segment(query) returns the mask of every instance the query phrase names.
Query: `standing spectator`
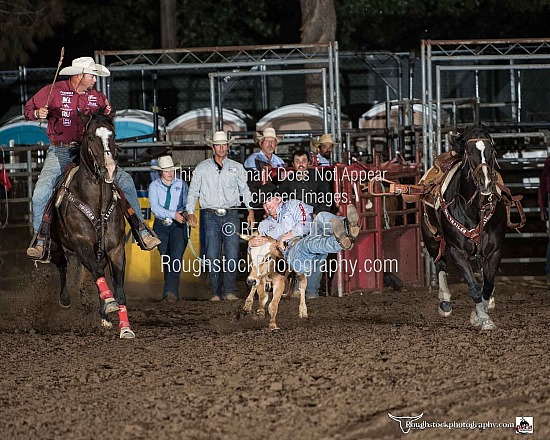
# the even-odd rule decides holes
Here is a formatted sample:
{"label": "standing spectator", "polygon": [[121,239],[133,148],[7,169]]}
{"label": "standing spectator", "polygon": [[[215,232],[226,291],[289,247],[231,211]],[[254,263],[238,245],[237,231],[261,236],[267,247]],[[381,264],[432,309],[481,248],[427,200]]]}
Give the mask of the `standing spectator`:
{"label": "standing spectator", "polygon": [[[227,157],[229,146],[234,140],[228,140],[226,132],[219,131],[214,134],[213,138],[206,141],[213,148],[213,157],[200,162],[194,171],[189,190],[187,203],[188,221],[191,227],[197,227],[197,220],[194,214],[198,199],[200,203],[201,215],[204,219],[206,256],[212,288],[212,300],[216,301],[221,299],[236,300],[236,275],[238,259],[240,228],[238,210],[241,204],[241,196],[249,211],[247,219],[249,224],[254,223],[254,213],[251,207],[252,196],[248,187],[246,171],[241,164],[232,160]],[[222,252],[223,245],[225,261],[221,260]]]}
{"label": "standing spectator", "polygon": [[[32,200],[33,210],[33,227],[35,235],[27,251],[28,257],[35,260],[43,260],[46,255],[45,243],[49,232],[49,222],[42,223],[44,211],[48,208],[47,217],[51,218],[53,211],[53,203],[48,203],[54,191],[55,182],[72,159],[70,151],[71,147],[79,147],[82,142],[85,127],[78,113],[89,115],[101,112],[107,115],[111,113],[111,106],[105,95],[94,88],[98,76],[109,76],[110,72],[106,67],[95,63],[91,57],[81,57],[72,61],[72,65],[61,70],[58,74],[71,76],[68,80],[58,81],[39,90],[25,105],[24,114],[27,120],[47,120],[47,133],[50,143],[45,161],[34,190]],[[135,235],[142,249],[151,250],[159,244],[160,240],[151,234],[143,222],[143,217],[133,180],[129,174],[119,167],[114,182],[120,187],[131,207],[123,207],[127,216],[137,215],[138,225]],[[129,224],[134,227],[133,222]]]}
{"label": "standing spectator", "polygon": [[316,156],[318,165],[323,166],[328,166],[331,164],[334,145],[333,139],[331,134],[324,134],[317,140],[312,140],[310,144],[312,150]]}
{"label": "standing spectator", "polygon": [[285,162],[279,157],[275,153],[276,148],[282,137],[277,135],[274,128],[266,128],[262,134],[256,133],[256,141],[260,148],[260,151],[250,154],[244,162],[244,166],[248,173],[248,185],[253,194],[254,208],[260,208],[255,211],[255,222],[262,221],[263,215],[261,208],[269,193],[273,192],[276,188],[277,178],[271,175],[272,168],[280,168],[286,166]]}
{"label": "standing spectator", "polygon": [[176,176],[175,171],[180,168],[174,164],[171,156],[161,156],[158,160],[158,165],[151,166],[152,170],[158,171],[159,178],[153,180],[149,186],[149,199],[151,210],[155,216],[153,229],[161,241],[158,247],[161,257],[161,267],[164,274],[164,283],[162,300],[168,302],[175,302],[179,300],[179,289],[181,266],[181,262],[188,240],[186,218],[187,214],[185,210],[187,202],[188,184]]}
{"label": "standing spectator", "polygon": [[260,148],[260,152],[255,152],[248,156],[244,163],[245,169],[262,170],[265,168],[271,169],[272,168],[284,167],[285,165],[284,161],[275,154],[276,147],[282,138],[282,136],[277,136],[276,132],[274,128],[266,128],[263,132],[263,134],[257,134],[257,142]]}
{"label": "standing spectator", "polygon": [[329,183],[322,179],[322,174],[312,167],[308,169],[309,161],[309,156],[307,151],[303,149],[299,149],[294,152],[292,156],[292,163],[293,171],[288,172],[284,180],[279,183],[278,191],[283,199],[286,200],[293,198],[304,202],[312,206],[314,216],[323,211],[331,211],[332,199]]}

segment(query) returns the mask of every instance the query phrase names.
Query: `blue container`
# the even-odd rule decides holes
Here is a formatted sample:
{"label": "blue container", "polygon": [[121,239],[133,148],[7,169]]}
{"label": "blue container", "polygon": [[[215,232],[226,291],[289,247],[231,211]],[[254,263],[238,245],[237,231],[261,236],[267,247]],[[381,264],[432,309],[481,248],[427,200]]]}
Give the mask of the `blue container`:
{"label": "blue container", "polygon": [[47,125],[45,122],[41,124],[37,121],[28,121],[22,116],[18,116],[6,122],[0,129],[0,145],[9,146],[11,139],[17,145],[30,145],[42,142],[45,144],[49,144],[49,140],[46,134]]}

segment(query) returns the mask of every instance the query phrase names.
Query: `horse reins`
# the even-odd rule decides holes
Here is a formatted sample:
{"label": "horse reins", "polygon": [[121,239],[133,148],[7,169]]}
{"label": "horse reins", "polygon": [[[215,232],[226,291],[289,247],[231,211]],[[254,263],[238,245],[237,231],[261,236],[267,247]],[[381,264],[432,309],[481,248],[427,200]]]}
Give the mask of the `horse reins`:
{"label": "horse reins", "polygon": [[[116,192],[114,188],[111,190],[112,194],[111,202],[105,210],[103,206],[104,190],[104,180],[101,175],[98,159],[86,142],[87,153],[93,158],[94,168],[92,171],[86,162],[85,165],[89,170],[94,178],[93,180],[99,184],[100,188],[100,196],[99,200],[101,212],[99,218],[97,218],[92,210],[83,202],[77,198],[67,189],[67,199],[88,218],[94,228],[98,237],[98,248],[96,254],[97,261],[99,261],[103,258],[104,252],[104,246],[105,242],[104,237],[105,223],[112,213],[116,205]],[[90,124],[91,118],[85,126],[85,134],[87,133],[89,122]]]}

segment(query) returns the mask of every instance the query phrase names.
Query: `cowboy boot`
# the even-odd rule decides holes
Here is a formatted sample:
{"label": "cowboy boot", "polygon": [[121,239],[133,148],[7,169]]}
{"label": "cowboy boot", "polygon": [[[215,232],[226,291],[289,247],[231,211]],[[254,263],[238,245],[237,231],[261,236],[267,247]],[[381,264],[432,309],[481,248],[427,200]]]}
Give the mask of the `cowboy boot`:
{"label": "cowboy boot", "polygon": [[143,251],[144,250],[151,251],[161,243],[161,241],[158,237],[155,232],[150,229],[144,222],[140,222],[139,231],[138,235],[139,235],[138,243]]}
{"label": "cowboy boot", "polygon": [[26,252],[28,257],[29,258],[35,261],[39,261],[45,263],[49,263],[49,243],[50,245],[49,237],[43,236],[35,233]]}

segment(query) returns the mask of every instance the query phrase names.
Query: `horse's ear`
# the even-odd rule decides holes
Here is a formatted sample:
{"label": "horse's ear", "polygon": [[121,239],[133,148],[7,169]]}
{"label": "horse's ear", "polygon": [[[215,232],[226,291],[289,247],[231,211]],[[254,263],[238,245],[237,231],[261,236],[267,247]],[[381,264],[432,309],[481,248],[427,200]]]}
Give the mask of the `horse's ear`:
{"label": "horse's ear", "polygon": [[459,142],[463,136],[460,132],[455,132],[457,133],[451,132],[449,134],[449,141],[451,145],[452,146],[453,146]]}
{"label": "horse's ear", "polygon": [[449,136],[449,140],[451,147],[451,149],[460,155],[462,155],[462,154],[464,150],[464,137],[463,133],[458,132],[456,133],[451,133]]}
{"label": "horse's ear", "polygon": [[109,117],[114,118],[116,115],[116,110],[113,108],[111,108],[111,110],[108,115]]}

